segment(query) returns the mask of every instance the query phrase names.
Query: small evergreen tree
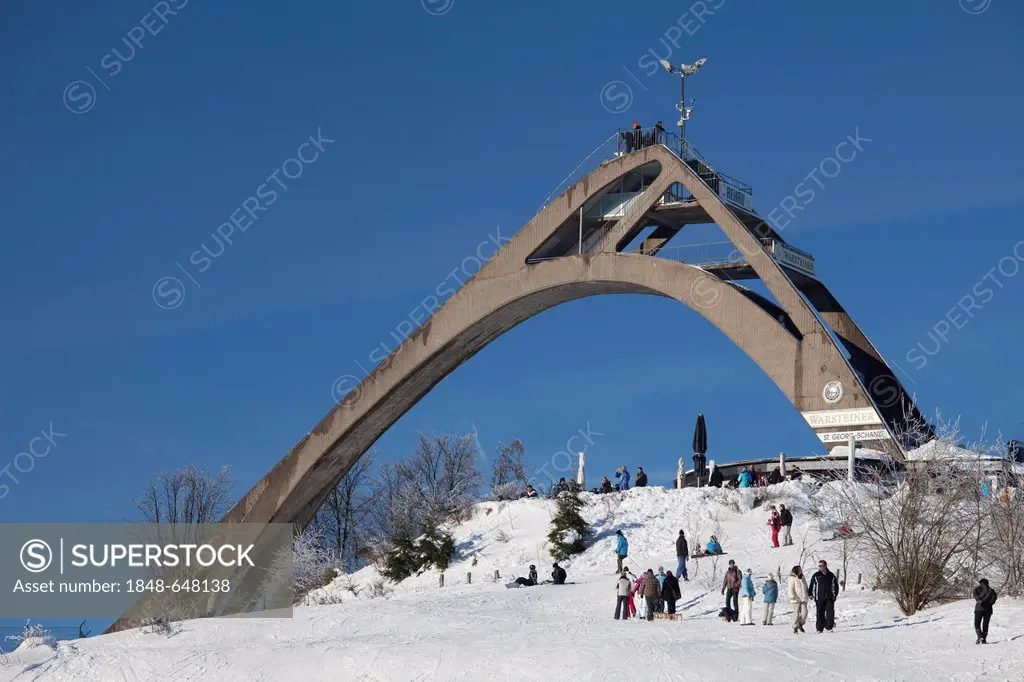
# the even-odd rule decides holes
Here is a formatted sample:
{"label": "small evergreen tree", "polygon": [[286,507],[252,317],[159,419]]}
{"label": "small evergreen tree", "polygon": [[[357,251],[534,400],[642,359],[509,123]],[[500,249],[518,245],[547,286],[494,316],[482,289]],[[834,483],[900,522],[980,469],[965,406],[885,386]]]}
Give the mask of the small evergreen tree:
{"label": "small evergreen tree", "polygon": [[548,537],[552,557],[557,561],[565,560],[570,556],[585,551],[586,542],[593,533],[581,514],[584,503],[578,491],[570,490],[559,495],[557,499],[557,508]]}
{"label": "small evergreen tree", "polygon": [[436,526],[426,525],[423,534],[415,539],[403,535],[395,539],[392,546],[383,556],[381,572],[387,579],[397,583],[414,574],[421,573],[430,568],[447,569],[455,552],[455,544],[452,536]]}

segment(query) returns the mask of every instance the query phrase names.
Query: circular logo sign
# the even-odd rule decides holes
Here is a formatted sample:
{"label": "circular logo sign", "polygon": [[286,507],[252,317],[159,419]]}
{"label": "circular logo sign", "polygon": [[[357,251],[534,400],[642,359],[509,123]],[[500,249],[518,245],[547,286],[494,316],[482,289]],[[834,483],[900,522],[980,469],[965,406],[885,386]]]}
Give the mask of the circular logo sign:
{"label": "circular logo sign", "polygon": [[20,559],[23,566],[27,571],[34,573],[39,573],[46,570],[50,565],[52,561],[52,550],[46,542],[37,539],[33,539],[25,543],[21,549],[20,554]]}
{"label": "circular logo sign", "polygon": [[823,392],[823,397],[826,402],[830,404],[838,403],[842,398],[844,394],[843,384],[837,380],[831,380],[825,386]]}

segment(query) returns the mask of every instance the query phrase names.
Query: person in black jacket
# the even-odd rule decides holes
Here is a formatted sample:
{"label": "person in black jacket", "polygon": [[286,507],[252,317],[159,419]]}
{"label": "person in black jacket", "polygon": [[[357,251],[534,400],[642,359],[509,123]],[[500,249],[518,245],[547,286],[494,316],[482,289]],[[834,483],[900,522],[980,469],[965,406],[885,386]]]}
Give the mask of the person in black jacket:
{"label": "person in black jacket", "polygon": [[816,603],[816,629],[819,634],[824,630],[832,631],[834,624],[834,605],[839,593],[839,585],[837,577],[828,569],[826,561],[820,560],[818,571],[811,578],[809,588],[809,595]]}
{"label": "person in black jacket", "polygon": [[976,644],[986,644],[990,618],[991,618],[993,610],[993,605],[997,598],[996,592],[990,587],[987,579],[983,578],[979,580],[979,585],[974,588],[973,595],[976,601],[974,616],[974,623],[977,636]]}
{"label": "person in black jacket", "polygon": [[686,581],[688,581],[686,561],[689,555],[688,544],[683,530],[681,529],[676,540],[677,570],[676,575]]}
{"label": "person in black jacket", "polygon": [[791,511],[786,508],[784,504],[780,504],[779,508],[779,512],[781,520],[781,531],[780,535],[783,546],[793,545],[791,530],[793,522],[793,517]]}
{"label": "person in black jacket", "polygon": [[553,564],[553,569],[552,576],[554,585],[561,585],[565,584],[566,579],[567,575],[566,571],[561,567],[560,567],[557,562]]}
{"label": "person in black jacket", "polygon": [[661,599],[665,602],[667,613],[674,614],[676,601],[681,598],[681,592],[678,580],[671,571],[667,571],[661,587]]}
{"label": "person in black jacket", "polygon": [[637,469],[634,487],[645,487],[648,482],[648,477],[642,468],[643,467],[638,466]]}
{"label": "person in black jacket", "polygon": [[780,469],[779,467],[775,467],[769,475],[768,478],[768,484],[771,485],[777,484],[782,482],[783,480]]}
{"label": "person in black jacket", "polygon": [[528,587],[537,585],[538,581],[538,576],[535,565],[530,565],[529,570],[529,578],[518,577],[514,582],[519,585]]}
{"label": "person in black jacket", "polygon": [[720,469],[715,466],[714,462],[711,462],[710,467],[710,471],[708,485],[712,487],[716,487],[721,488],[723,484],[723,475]]}

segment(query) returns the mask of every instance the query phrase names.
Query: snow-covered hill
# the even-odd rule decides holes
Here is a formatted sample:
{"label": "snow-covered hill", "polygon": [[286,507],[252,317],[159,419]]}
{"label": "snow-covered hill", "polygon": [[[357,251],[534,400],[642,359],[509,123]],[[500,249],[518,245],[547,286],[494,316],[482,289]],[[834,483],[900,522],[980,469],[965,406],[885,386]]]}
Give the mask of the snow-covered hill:
{"label": "snow-covered hill", "polygon": [[[988,646],[974,645],[972,602],[947,603],[905,619],[885,595],[855,584],[859,573],[868,583],[868,571],[855,560],[849,567],[849,585],[837,604],[834,634],[792,634],[789,605],[781,598],[774,627],[761,626],[760,594],[754,610],[758,626],[748,628],[719,621],[721,575],[728,558],[753,569],[759,587],[765,573],[781,569],[784,576],[798,562],[811,571],[820,557],[840,569],[839,542],[822,542],[823,532],[804,512],[819,493],[813,485],[792,482],[770,487],[771,501],[795,508],[794,546],[772,549],[763,508],[752,491],[636,489],[607,496],[588,495],[587,517],[596,531],[589,549],[564,565],[574,585],[506,589],[503,583],[535,563],[543,579],[550,571],[551,559],[544,547],[554,503],[540,499],[477,504],[470,520],[452,530],[462,557],[445,572],[445,587],[439,588],[436,570],[395,585],[386,599],[369,596],[378,577],[371,567],[333,583],[314,596],[337,603],[297,608],[290,620],[226,619],[188,622],[174,637],[130,632],[60,644],[56,652],[44,647],[17,651],[0,664],[0,680],[28,679],[43,680],[585,680],[618,681],[747,679],[804,680],[1024,680],[1024,606],[1006,598],[997,603]],[[681,622],[614,621],[614,532],[621,528],[630,541],[629,567],[635,572],[660,566],[675,570],[674,540],[682,528],[693,546],[716,532],[729,557],[689,563],[691,580],[682,584]]]}

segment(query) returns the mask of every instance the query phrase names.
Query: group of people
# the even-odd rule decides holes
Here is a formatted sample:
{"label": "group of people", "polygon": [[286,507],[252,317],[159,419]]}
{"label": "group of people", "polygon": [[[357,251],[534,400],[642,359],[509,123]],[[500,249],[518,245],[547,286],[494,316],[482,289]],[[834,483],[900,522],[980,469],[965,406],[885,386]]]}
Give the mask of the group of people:
{"label": "group of people", "polygon": [[[629,490],[631,477],[628,470],[625,466],[621,466],[613,473],[617,481],[613,484],[608,477],[604,476],[599,487],[590,490],[594,493],[611,493],[617,491]],[[561,477],[557,483],[553,483],[548,497],[553,498],[566,491],[582,492],[582,486],[573,478]],[[646,487],[648,483],[648,477],[642,466],[637,466],[634,487]],[[519,498],[536,498],[540,496],[537,490],[531,484],[527,484]]]}
{"label": "group of people", "polygon": [[665,129],[661,121],[658,121],[652,129],[646,132],[642,128],[638,122],[634,121],[633,125],[631,130],[620,132],[621,141],[620,148],[624,153],[628,153],[654,145],[664,143],[665,139]]}
{"label": "group of people", "polygon": [[[529,570],[528,577],[517,577],[514,584],[524,587],[529,587],[539,585],[537,571],[535,565],[530,565]],[[565,584],[568,572],[556,562],[552,564],[551,584],[560,585]]]}
{"label": "group of people", "polygon": [[709,464],[707,485],[714,487],[741,488],[761,487],[781,483],[786,480],[799,480],[804,473],[795,465],[788,475],[784,476],[777,465],[767,476],[752,467],[741,467],[740,471],[727,482],[720,468],[713,461]]}
{"label": "group of people", "polygon": [[788,546],[793,544],[791,531],[793,522],[793,517],[791,511],[786,508],[784,504],[780,504],[778,508],[774,505],[770,505],[768,525],[770,529],[773,547],[777,548],[780,547],[780,533],[782,540],[782,545]]}
{"label": "group of people", "polygon": [[[630,478],[630,474],[625,466],[621,466],[613,473],[617,481],[614,485],[607,476],[603,477],[600,487],[593,490],[592,492],[599,493],[611,493],[617,491],[624,491],[629,489]],[[636,472],[635,487],[646,487],[648,483],[648,477],[642,466],[638,466]]]}
{"label": "group of people", "polygon": [[[808,586],[802,568],[798,565],[793,567],[788,578],[788,591],[789,601],[793,609],[792,624],[794,634],[806,632],[803,627],[808,617],[809,601],[814,601],[816,610],[815,628],[818,633],[833,630],[835,622],[834,606],[840,590],[838,577],[829,570],[825,560],[821,560]],[[730,560],[724,579],[721,592],[726,598],[725,606],[718,615],[727,622],[738,622],[742,625],[754,625],[753,614],[753,603],[756,596],[752,569],[748,568],[744,575],[734,561]],[[778,584],[770,572],[760,588],[764,605],[763,625],[773,625],[775,608],[778,598]]]}
{"label": "group of people", "polygon": [[[617,598],[614,619],[627,619],[635,617],[653,620],[655,613],[662,612],[674,614],[676,603],[682,596],[678,578],[670,571],[666,571],[659,565],[657,574],[650,568],[639,577],[632,574],[627,567],[623,568],[616,583],[616,592]],[[640,608],[638,608],[634,597],[638,597]]]}
{"label": "group of people", "polygon": [[[614,615],[615,620],[637,617],[653,620],[654,614],[660,612],[675,613],[676,602],[681,599],[680,580],[688,581],[687,560],[690,551],[685,533],[681,528],[676,539],[677,570],[675,574],[659,566],[656,573],[649,568],[638,577],[622,564],[628,557],[629,547],[627,537],[617,529],[615,553],[617,560],[616,604]],[[794,634],[805,633],[804,626],[809,616],[809,604],[814,603],[816,633],[832,632],[835,625],[835,604],[840,592],[840,583],[837,575],[830,570],[826,560],[819,560],[817,571],[812,574],[808,583],[801,565],[793,566],[788,577],[787,588],[789,602],[792,608],[792,626]],[[721,589],[726,604],[718,614],[725,622],[738,622],[742,625],[754,625],[753,604],[757,595],[752,568],[747,568],[745,574],[730,558]],[[987,643],[988,629],[997,595],[986,579],[981,579],[973,594],[976,603],[974,623],[978,644]],[[769,506],[769,523],[774,547],[780,547],[779,536],[781,531],[783,545],[793,545],[790,529],[794,520],[791,511],[782,504]],[[775,608],[779,595],[779,584],[770,572],[762,582],[760,590],[764,606],[762,625],[774,625]],[[722,546],[714,535],[706,547],[692,555],[696,557],[724,554]]]}

